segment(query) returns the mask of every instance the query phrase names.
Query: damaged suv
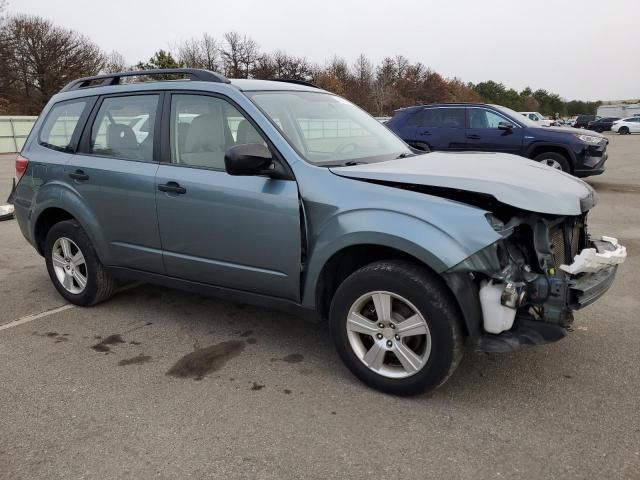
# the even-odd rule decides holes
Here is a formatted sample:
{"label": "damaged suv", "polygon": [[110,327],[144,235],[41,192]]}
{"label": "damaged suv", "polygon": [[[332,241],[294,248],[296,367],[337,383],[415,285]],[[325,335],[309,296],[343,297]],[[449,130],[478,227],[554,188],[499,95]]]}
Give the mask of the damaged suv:
{"label": "damaged suv", "polygon": [[[54,287],[71,303],[86,306],[108,299],[123,280],[136,279],[262,305],[280,307],[329,321],[332,338],[347,367],[366,384],[389,393],[409,395],[437,388],[453,373],[467,347],[487,351],[513,351],[562,339],[573,322],[573,312],[592,303],[608,290],[627,251],[614,238],[589,236],[586,216],[596,202],[595,191],[582,181],[538,163],[506,154],[468,153],[434,153],[419,155],[372,117],[344,99],[302,82],[231,80],[204,70],[177,69],[113,74],[74,81],[47,104],[16,162],[15,212],[23,234],[43,257]],[[163,75],[157,82],[124,82],[128,77]],[[144,135],[137,135],[132,126],[145,118]]]}

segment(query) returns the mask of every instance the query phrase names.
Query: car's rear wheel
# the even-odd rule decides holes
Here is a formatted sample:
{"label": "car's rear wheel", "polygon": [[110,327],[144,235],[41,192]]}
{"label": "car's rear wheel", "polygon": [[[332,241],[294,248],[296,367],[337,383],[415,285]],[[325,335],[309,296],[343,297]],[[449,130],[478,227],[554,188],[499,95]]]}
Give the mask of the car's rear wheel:
{"label": "car's rear wheel", "polygon": [[55,287],[64,298],[71,303],[83,306],[95,304],[105,300],[112,296],[116,288],[115,282],[100,262],[86,233],[75,220],[67,220],[54,225],[47,234],[45,245],[45,259],[49,275]]}
{"label": "car's rear wheel", "polygon": [[544,164],[552,168],[566,172],[570,174],[570,168],[569,164],[564,156],[558,153],[554,152],[546,152],[536,156],[534,160]]}
{"label": "car's rear wheel", "polygon": [[330,323],[331,333],[339,354],[349,369],[364,383],[383,392],[400,395],[411,395],[435,389],[449,378],[461,360],[463,353],[463,341],[460,316],[450,293],[438,277],[419,265],[404,261],[383,261],[370,264],[353,273],[340,285],[333,299],[330,312]]}
{"label": "car's rear wheel", "polygon": [[628,127],[624,126],[622,127],[620,127],[620,129],[618,131],[619,134],[624,135],[630,134],[630,131]]}

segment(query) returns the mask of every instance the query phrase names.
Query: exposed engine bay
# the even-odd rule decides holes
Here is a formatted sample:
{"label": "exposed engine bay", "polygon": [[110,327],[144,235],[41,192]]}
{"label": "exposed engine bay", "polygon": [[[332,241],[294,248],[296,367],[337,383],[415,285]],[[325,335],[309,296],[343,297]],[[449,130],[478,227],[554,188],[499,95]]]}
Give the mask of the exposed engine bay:
{"label": "exposed engine bay", "polygon": [[[487,214],[488,221],[503,238],[455,266],[450,272],[467,272],[478,285],[484,331],[491,334],[478,342],[480,350],[505,351],[516,350],[527,346],[559,340],[566,333],[552,326],[569,329],[573,321],[573,312],[592,303],[605,293],[613,283],[618,265],[626,259],[626,248],[611,236],[592,240],[587,229],[587,215],[562,217],[523,212],[503,221],[492,214]],[[492,341],[492,336],[504,336],[505,343]],[[510,334],[515,321],[518,333]],[[548,326],[541,333],[541,322]]]}

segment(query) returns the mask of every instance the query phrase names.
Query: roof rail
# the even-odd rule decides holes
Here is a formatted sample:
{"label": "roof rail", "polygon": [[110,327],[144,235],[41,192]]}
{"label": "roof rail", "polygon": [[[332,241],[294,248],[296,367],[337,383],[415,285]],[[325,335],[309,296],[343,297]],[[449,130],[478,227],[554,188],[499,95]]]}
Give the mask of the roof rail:
{"label": "roof rail", "polygon": [[294,79],[279,78],[277,79],[271,79],[271,81],[275,81],[280,82],[289,83],[316,88],[321,88],[316,85],[312,83],[307,81]]}
{"label": "roof rail", "polygon": [[156,69],[129,71],[106,74],[82,78],[74,80],[67,84],[61,91],[67,91],[93,87],[116,85],[120,84],[121,77],[142,76],[165,75],[183,75],[187,77],[192,81],[202,81],[222,83],[231,83],[228,79],[222,75],[208,70],[187,68],[173,68],[169,69]]}

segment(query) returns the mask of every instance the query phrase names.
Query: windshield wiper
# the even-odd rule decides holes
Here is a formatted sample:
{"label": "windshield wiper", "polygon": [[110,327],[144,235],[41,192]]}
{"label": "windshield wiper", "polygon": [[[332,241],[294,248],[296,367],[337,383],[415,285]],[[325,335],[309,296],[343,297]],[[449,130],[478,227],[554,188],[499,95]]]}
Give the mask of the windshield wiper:
{"label": "windshield wiper", "polygon": [[362,164],[366,164],[368,162],[348,161],[347,162],[335,163],[325,163],[321,164],[321,166],[326,167],[336,167],[353,166]]}
{"label": "windshield wiper", "polygon": [[400,159],[412,157],[418,155],[414,153],[402,153],[396,157],[396,159]]}

